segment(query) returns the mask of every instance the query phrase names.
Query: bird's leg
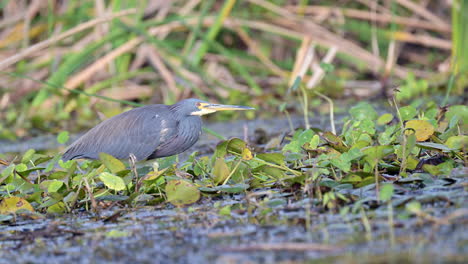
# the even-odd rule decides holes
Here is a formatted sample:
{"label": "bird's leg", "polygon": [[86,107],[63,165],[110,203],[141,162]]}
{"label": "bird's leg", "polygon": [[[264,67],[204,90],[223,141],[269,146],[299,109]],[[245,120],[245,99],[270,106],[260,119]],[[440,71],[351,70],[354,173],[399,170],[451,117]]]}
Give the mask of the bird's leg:
{"label": "bird's leg", "polygon": [[137,159],[135,155],[132,152],[131,154],[130,152],[129,159],[130,166],[135,178],[135,192],[138,192],[140,183],[136,167],[136,163]]}

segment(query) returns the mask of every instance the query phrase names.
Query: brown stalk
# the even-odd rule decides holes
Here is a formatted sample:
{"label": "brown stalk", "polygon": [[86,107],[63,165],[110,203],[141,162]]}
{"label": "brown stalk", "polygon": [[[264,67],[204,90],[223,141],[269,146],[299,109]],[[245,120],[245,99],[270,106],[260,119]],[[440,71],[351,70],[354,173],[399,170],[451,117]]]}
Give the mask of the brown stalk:
{"label": "brown stalk", "polygon": [[396,32],[393,36],[393,38],[399,41],[404,42],[418,44],[424,46],[442,49],[447,50],[451,50],[452,44],[450,40],[447,40],[433,37],[426,35],[419,35],[413,34],[406,32]]}
{"label": "brown stalk", "polygon": [[[313,58],[314,52],[314,47],[312,44],[312,40],[310,36],[304,36],[302,39],[301,45],[297,52],[296,53],[296,58],[288,85],[290,86],[294,83],[296,78],[299,77],[303,78],[306,70],[310,64]],[[303,72],[302,74],[300,73]]]}
{"label": "brown stalk", "polygon": [[396,0],[399,4],[430,21],[432,21],[434,24],[441,25],[447,28],[450,28],[450,25],[440,18],[435,15],[429,11],[424,7],[414,2],[407,0]]}
{"label": "brown stalk", "polygon": [[[157,69],[161,76],[168,86],[171,91],[175,96],[177,98],[179,98],[180,92],[176,84],[175,78],[174,77],[172,73],[166,66],[161,58],[161,57],[156,49],[153,45],[144,45],[148,56],[148,60],[152,65],[155,69]],[[169,97],[166,93],[166,99],[169,99]]]}
{"label": "brown stalk", "polygon": [[[435,31],[446,33],[451,33],[451,27],[446,24],[438,24],[415,18],[410,18],[398,16],[388,13],[384,13],[380,12],[374,17],[371,12],[367,11],[348,8],[341,8],[325,6],[320,6],[314,5],[310,6],[303,7],[305,14],[315,15],[319,15],[328,12],[340,11],[345,17],[372,21],[382,23],[393,23],[401,25],[410,26],[414,28],[418,28]],[[285,8],[297,14],[302,10],[299,6],[290,5]]]}
{"label": "brown stalk", "polygon": [[117,86],[107,90],[104,90],[102,93],[103,96],[112,97],[110,98],[121,100],[132,100],[141,98],[145,97],[149,97],[153,95],[154,91],[154,87],[147,85],[139,85],[128,82],[121,86]]}
{"label": "brown stalk", "polygon": [[[292,13],[285,9],[280,8],[270,3],[263,0],[250,0],[248,1],[265,8],[282,16],[280,19],[274,19],[275,22],[288,28],[291,30],[299,30],[303,33],[314,37],[314,41],[321,45],[330,47],[336,45],[339,51],[346,53],[358,58],[363,61],[366,61],[370,69],[378,68],[382,68],[384,64],[383,60],[357,45],[327,30],[327,29],[308,20],[298,17]],[[399,67],[395,67],[394,73],[398,76],[404,78],[408,73]]]}
{"label": "brown stalk", "polygon": [[283,70],[271,61],[268,57],[264,55],[260,49],[258,48],[259,46],[256,42],[256,41],[251,38],[250,37],[247,32],[240,27],[236,27],[238,28],[235,28],[236,32],[243,42],[248,46],[250,51],[266,66],[270,69],[270,71],[281,77],[286,77],[290,74]]}
{"label": "brown stalk", "polygon": [[[99,59],[79,73],[73,76],[63,85],[69,89],[75,89],[86,80],[87,80],[97,72],[110,63],[116,58],[127,52],[131,51],[134,47],[141,42],[141,38],[134,38],[115,49],[110,52]],[[64,94],[69,94],[65,89]]]}

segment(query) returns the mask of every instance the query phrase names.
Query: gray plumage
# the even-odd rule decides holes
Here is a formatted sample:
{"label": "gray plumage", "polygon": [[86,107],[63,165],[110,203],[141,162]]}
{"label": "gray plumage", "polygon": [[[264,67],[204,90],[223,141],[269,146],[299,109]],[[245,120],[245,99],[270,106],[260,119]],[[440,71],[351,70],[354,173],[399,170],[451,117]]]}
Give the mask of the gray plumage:
{"label": "gray plumage", "polygon": [[119,159],[128,159],[131,153],[139,160],[151,159],[170,156],[183,152],[195,144],[201,134],[202,124],[200,115],[192,115],[192,113],[201,110],[196,106],[200,103],[209,103],[196,99],[187,99],[172,105],[151,105],[133,109],[113,117],[104,121],[93,128],[67,148],[63,156],[63,160],[83,158],[90,159],[99,159],[99,152],[105,152]]}

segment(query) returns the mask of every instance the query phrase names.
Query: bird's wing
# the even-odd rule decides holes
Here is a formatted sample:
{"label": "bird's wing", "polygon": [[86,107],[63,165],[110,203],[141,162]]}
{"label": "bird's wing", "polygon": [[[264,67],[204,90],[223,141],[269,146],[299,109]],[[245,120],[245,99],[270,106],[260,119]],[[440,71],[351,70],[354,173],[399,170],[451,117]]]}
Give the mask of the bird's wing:
{"label": "bird's wing", "polygon": [[150,156],[160,144],[177,131],[177,123],[166,105],[152,105],[133,109],[111,118],[101,123],[89,131],[69,147],[63,156],[64,160],[79,158],[83,158],[98,159],[100,151],[110,154],[119,159],[124,159],[128,158],[130,153],[134,154],[137,160],[143,160]]}

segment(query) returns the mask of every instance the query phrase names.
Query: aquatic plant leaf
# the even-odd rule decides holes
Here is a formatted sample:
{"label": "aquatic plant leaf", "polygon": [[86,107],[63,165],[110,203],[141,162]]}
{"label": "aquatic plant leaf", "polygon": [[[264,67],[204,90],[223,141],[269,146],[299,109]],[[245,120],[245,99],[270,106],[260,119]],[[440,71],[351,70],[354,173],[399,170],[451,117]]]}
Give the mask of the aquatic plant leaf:
{"label": "aquatic plant leaf", "polygon": [[296,153],[301,153],[302,151],[302,146],[306,143],[310,142],[310,141],[315,133],[314,131],[310,130],[306,130],[302,131],[297,131],[294,135],[290,143],[286,144],[283,148],[283,152],[290,151]]}
{"label": "aquatic plant leaf", "polygon": [[452,159],[437,165],[428,164],[424,164],[422,167],[423,170],[431,174],[436,176],[445,175],[450,175],[450,174],[453,169],[453,163]]}
{"label": "aquatic plant leaf", "polygon": [[279,165],[285,165],[285,156],[281,153],[259,153],[261,154],[257,154],[256,157],[262,160]]}
{"label": "aquatic plant leaf", "polygon": [[9,167],[4,168],[0,173],[1,178],[4,178],[10,175],[12,175],[12,174],[14,171],[16,165],[12,163],[8,166]]}
{"label": "aquatic plant leaf", "polygon": [[446,140],[445,145],[451,149],[459,150],[460,149],[464,149],[468,148],[468,136],[464,135],[457,135],[459,136],[454,136],[450,137]]}
{"label": "aquatic plant leaf", "polygon": [[416,137],[417,141],[425,141],[431,137],[429,136],[432,136],[434,132],[434,127],[432,124],[425,120],[411,120],[405,123],[405,134],[408,135],[413,133],[413,129]]}
{"label": "aquatic plant leaf", "polygon": [[67,131],[64,131],[60,132],[57,136],[57,142],[60,144],[65,144],[69,139],[69,132]]}
{"label": "aquatic plant leaf", "polygon": [[9,197],[2,200],[0,204],[0,214],[8,214],[15,213],[19,210],[24,209],[22,210],[27,210],[33,212],[34,212],[34,210],[30,203],[23,198],[12,196],[14,197]]}
{"label": "aquatic plant leaf", "polygon": [[359,120],[363,120],[368,119],[373,120],[377,119],[378,116],[376,111],[375,110],[372,105],[366,102],[360,102],[360,103],[353,107],[349,110],[350,115],[355,119]]}
{"label": "aquatic plant leaf", "polygon": [[241,155],[243,151],[247,144],[246,143],[246,142],[238,138],[233,138],[229,140],[228,139],[227,150],[230,152]]}
{"label": "aquatic plant leaf", "polygon": [[407,106],[403,107],[402,106],[399,110],[402,121],[410,120],[416,116],[417,112],[416,108],[410,105]]}
{"label": "aquatic plant leaf", "polygon": [[322,134],[322,138],[326,141],[327,141],[330,146],[341,153],[348,151],[349,148],[345,145],[344,141],[339,137],[330,132],[326,132]]}
{"label": "aquatic plant leaf", "polygon": [[286,175],[284,171],[284,170],[266,165],[264,166],[259,167],[261,174],[265,175],[269,178],[280,179],[284,178]]}
{"label": "aquatic plant leaf", "polygon": [[125,165],[122,162],[111,155],[106,153],[101,152],[100,154],[99,152],[99,158],[106,167],[114,174],[118,172],[126,169]]}
{"label": "aquatic plant leaf", "polygon": [[421,208],[421,204],[417,201],[412,201],[414,202],[407,203],[405,207],[406,207],[406,210],[412,213],[416,213],[420,212],[422,207]]}
{"label": "aquatic plant leaf", "polygon": [[393,153],[394,150],[392,146],[382,145],[380,146],[375,146],[364,149],[363,148],[362,152],[367,155],[364,158],[367,163],[373,168],[374,168],[377,163],[386,156],[392,153]]}
{"label": "aquatic plant leaf", "polygon": [[47,208],[47,213],[53,213],[60,214],[66,212],[67,209],[64,203],[60,201],[54,204]]}
{"label": "aquatic plant leaf", "polygon": [[17,171],[18,174],[24,177],[27,177],[31,172],[35,171],[39,171],[45,169],[42,167],[37,167],[29,169],[22,171]]}
{"label": "aquatic plant leaf", "polygon": [[391,199],[393,195],[394,191],[394,187],[393,184],[389,183],[385,184],[383,184],[380,190],[379,197],[380,195],[380,200],[385,201],[387,201]]}
{"label": "aquatic plant leaf", "polygon": [[219,215],[227,216],[231,216],[231,207],[232,206],[228,205],[223,207],[219,210]]}
{"label": "aquatic plant leaf", "polygon": [[395,132],[397,131],[397,125],[393,125],[391,126],[387,126],[385,130],[381,133],[379,133],[378,137],[378,141],[380,145],[388,145],[392,143],[396,140],[397,136]]}
{"label": "aquatic plant leaf", "polygon": [[353,174],[349,174],[339,181],[342,183],[357,183],[362,181],[362,179],[359,175]]}
{"label": "aquatic plant leaf", "polygon": [[310,141],[309,144],[309,148],[314,149],[316,149],[318,146],[320,142],[320,136],[318,135],[314,135]]}
{"label": "aquatic plant leaf", "polygon": [[223,141],[218,144],[217,145],[215,150],[214,157],[219,158],[225,157],[227,154],[228,141]]}
{"label": "aquatic plant leaf", "polygon": [[52,180],[48,186],[47,190],[49,193],[53,192],[57,192],[64,184],[64,182],[57,180]]}
{"label": "aquatic plant leaf", "polygon": [[389,113],[386,113],[382,115],[377,119],[377,124],[380,125],[384,125],[388,124],[392,121],[394,117],[393,115]]}
{"label": "aquatic plant leaf", "polygon": [[118,229],[114,229],[109,231],[105,234],[106,238],[118,238],[127,237],[131,235],[131,232],[127,231],[117,230]]}
{"label": "aquatic plant leaf", "polygon": [[213,175],[213,179],[216,185],[222,182],[229,176],[230,172],[230,170],[225,161],[224,158],[217,158],[213,167],[212,173]]}
{"label": "aquatic plant leaf", "polygon": [[183,180],[172,180],[167,183],[165,188],[167,197],[167,201],[171,203],[176,206],[182,206],[194,203],[200,198],[200,192],[197,187],[193,184],[187,181]]}
{"label": "aquatic plant leaf", "polygon": [[443,144],[436,143],[430,142],[419,142],[415,145],[421,148],[428,149],[439,150],[445,152],[449,152],[453,150],[454,150]]}
{"label": "aquatic plant leaf", "polygon": [[15,170],[18,172],[22,172],[27,170],[28,168],[26,164],[22,163],[19,164],[18,163],[15,167]]}
{"label": "aquatic plant leaf", "polygon": [[120,191],[125,189],[125,183],[123,179],[110,173],[106,172],[102,172],[101,174],[100,172],[99,178],[104,184],[104,185],[110,189],[117,191]]}
{"label": "aquatic plant leaf", "polygon": [[164,168],[164,169],[156,171],[150,172],[145,176],[144,176],[143,180],[146,181],[151,181],[156,179],[163,175],[168,169],[169,168]]}
{"label": "aquatic plant leaf", "polygon": [[26,151],[22,158],[21,162],[24,163],[28,163],[31,159],[33,155],[36,151],[34,149],[30,149]]}
{"label": "aquatic plant leaf", "polygon": [[234,185],[221,185],[214,188],[218,190],[219,191],[229,193],[239,193],[244,191],[250,187],[248,184],[236,184]]}
{"label": "aquatic plant leaf", "polygon": [[[458,120],[462,121],[463,124],[468,124],[468,106],[464,105],[452,105],[448,110],[445,115],[445,118],[447,121],[456,120],[455,124],[451,124],[450,127],[451,127],[457,123],[458,123]],[[459,118],[454,118],[454,117],[458,117]]]}

